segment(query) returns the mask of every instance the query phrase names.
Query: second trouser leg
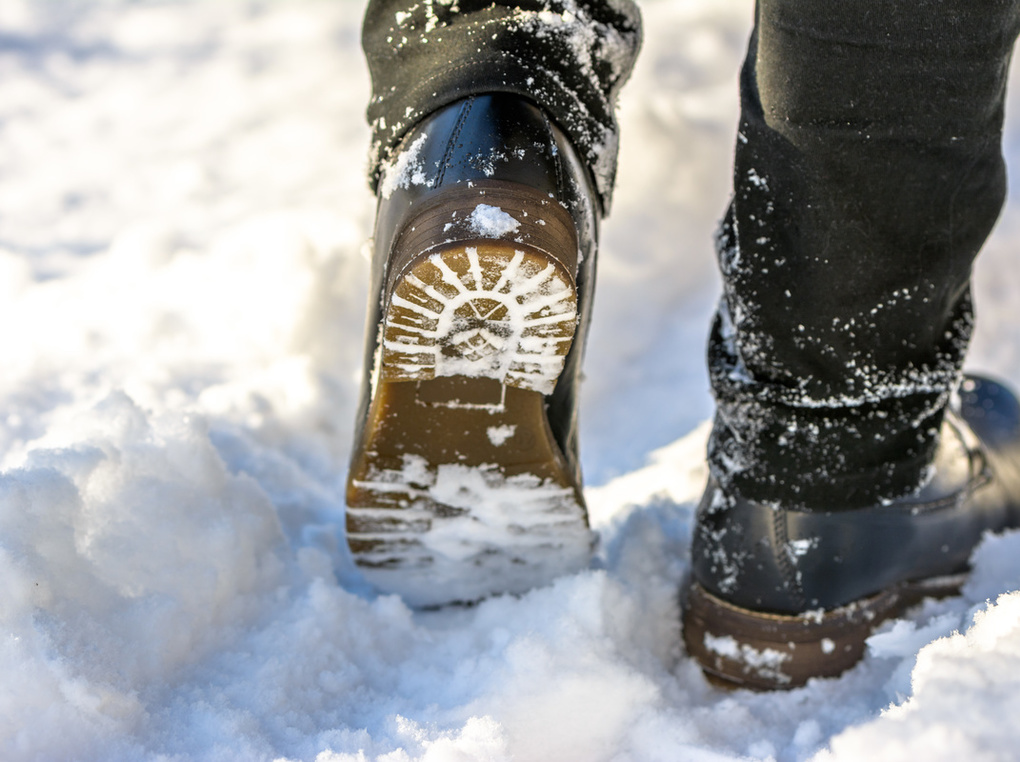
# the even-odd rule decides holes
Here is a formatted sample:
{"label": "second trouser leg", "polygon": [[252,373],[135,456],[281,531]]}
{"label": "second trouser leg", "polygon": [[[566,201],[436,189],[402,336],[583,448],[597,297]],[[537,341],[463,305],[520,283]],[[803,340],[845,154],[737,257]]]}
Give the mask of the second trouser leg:
{"label": "second trouser leg", "polygon": [[721,230],[718,249],[726,289],[710,342],[711,379],[719,407],[709,451],[713,473],[726,491],[753,500],[826,509],[862,507],[912,490],[924,479],[950,393],[956,385],[971,329],[970,273],[973,260],[997,218],[1006,188],[1000,145],[1007,69],[1018,26],[1018,3],[1012,0],[975,3],[971,0],[851,0],[834,4],[817,0],[759,0],[755,30],[741,77],[741,118],[735,156],[734,197]]}

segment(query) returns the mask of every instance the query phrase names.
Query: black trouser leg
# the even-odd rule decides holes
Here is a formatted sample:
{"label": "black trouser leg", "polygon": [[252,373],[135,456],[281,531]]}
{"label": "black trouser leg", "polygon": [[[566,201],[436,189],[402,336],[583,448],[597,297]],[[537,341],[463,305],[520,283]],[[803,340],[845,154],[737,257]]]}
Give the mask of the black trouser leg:
{"label": "black trouser leg", "polygon": [[632,0],[391,0],[369,0],[363,28],[363,45],[371,72],[373,92],[367,115],[373,131],[371,174],[376,183],[381,164],[387,160],[403,135],[425,116],[450,103],[478,93],[510,92],[532,99],[563,128],[591,170],[605,210],[608,204],[616,168],[617,133],[614,109],[617,93],[630,73],[640,44],[640,16]]}
{"label": "black trouser leg", "polygon": [[1005,172],[1000,148],[1006,75],[1020,15],[1017,0],[759,0],[755,30],[741,77],[741,119],[735,155],[734,196],[719,235],[718,252],[726,289],[710,340],[709,358],[718,411],[709,450],[711,469],[727,490],[754,500],[823,509],[853,508],[908,492],[922,481],[935,446],[945,406],[958,378],[972,325],[969,283],[972,262],[998,216],[1005,194]]}

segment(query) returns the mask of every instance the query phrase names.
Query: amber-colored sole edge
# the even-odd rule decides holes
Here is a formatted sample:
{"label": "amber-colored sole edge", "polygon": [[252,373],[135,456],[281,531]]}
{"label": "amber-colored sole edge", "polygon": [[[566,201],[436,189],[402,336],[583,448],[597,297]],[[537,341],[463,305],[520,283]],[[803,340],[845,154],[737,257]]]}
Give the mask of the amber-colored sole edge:
{"label": "amber-colored sole edge", "polygon": [[[422,607],[475,601],[496,593],[525,591],[587,565],[593,544],[579,478],[559,448],[549,426],[543,395],[553,392],[577,326],[576,239],[569,214],[557,202],[521,187],[497,183],[476,189],[459,189],[422,209],[398,240],[385,287],[381,343],[371,404],[348,480],[347,542],[357,565],[378,590],[398,593],[411,605]],[[504,214],[521,224],[506,237],[478,240],[473,210],[482,203],[491,219],[507,222]],[[454,495],[445,487],[458,478],[475,485]],[[458,526],[475,539],[460,541]]]}
{"label": "amber-colored sole edge", "polygon": [[699,583],[691,583],[686,591],[683,614],[683,638],[688,654],[697,661],[708,679],[717,686],[731,689],[744,688],[761,691],[793,689],[804,685],[812,678],[836,677],[857,664],[864,656],[866,640],[883,621],[899,615],[926,598],[940,598],[958,594],[967,575],[959,574],[902,584],[894,588],[829,611],[822,610],[794,615],[786,615],[755,611],[733,605],[708,592]]}

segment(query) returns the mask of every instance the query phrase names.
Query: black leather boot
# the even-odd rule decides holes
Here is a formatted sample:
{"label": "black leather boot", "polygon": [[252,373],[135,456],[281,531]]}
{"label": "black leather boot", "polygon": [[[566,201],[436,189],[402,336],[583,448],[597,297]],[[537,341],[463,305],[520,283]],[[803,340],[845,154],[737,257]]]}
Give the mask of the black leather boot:
{"label": "black leather boot", "polygon": [[947,413],[929,480],[917,494],[864,509],[829,512],[824,509],[792,510],[724,494],[712,480],[698,508],[683,623],[686,647],[709,676],[730,685],[762,689],[793,688],[812,678],[838,675],[862,658],[866,639],[877,624],[927,597],[956,593],[964,579],[971,553],[984,533],[1020,526],[1020,406],[1008,388],[987,379],[968,376],[962,385],[958,401]]}
{"label": "black leather boot", "polygon": [[521,592],[588,565],[592,545],[582,493],[577,454],[576,390],[593,284],[598,210],[589,175],[562,132],[534,104],[512,94],[471,97],[436,112],[411,130],[380,182],[372,286],[367,323],[365,380],[347,489],[347,540],[356,562],[370,583],[419,607],[471,601],[499,592]]}

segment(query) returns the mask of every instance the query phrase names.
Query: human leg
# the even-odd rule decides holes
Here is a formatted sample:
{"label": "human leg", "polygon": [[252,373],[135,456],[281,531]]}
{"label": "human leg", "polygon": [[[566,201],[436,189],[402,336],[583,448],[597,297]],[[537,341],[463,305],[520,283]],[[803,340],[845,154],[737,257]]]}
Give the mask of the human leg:
{"label": "human leg", "polygon": [[[1014,524],[1018,517],[1011,459],[972,437],[978,408],[990,403],[1006,430],[1012,413],[988,401],[1007,392],[982,381],[972,389],[980,399],[945,421],[971,331],[970,268],[1002,205],[1005,173],[1000,148],[1006,73],[1020,18],[1016,2],[847,2],[834,6],[814,0],[761,0],[741,83],[741,120],[735,156],[734,197],[719,235],[719,256],[726,289],[710,340],[709,363],[718,409],[709,450],[712,479],[699,511],[692,562],[695,590],[714,596],[708,622],[686,615],[687,647],[731,680],[757,680],[745,661],[722,659],[724,627],[752,627],[811,610],[833,610],[905,583],[961,570],[981,531]],[[781,686],[784,672],[759,673],[761,686]],[[807,635],[815,649],[834,640],[817,629]],[[988,455],[995,479],[990,485],[977,461]],[[786,669],[801,656],[772,648]],[[752,611],[748,625],[719,619]],[[751,650],[768,650],[764,635]],[[851,625],[836,618],[836,631]]]}

